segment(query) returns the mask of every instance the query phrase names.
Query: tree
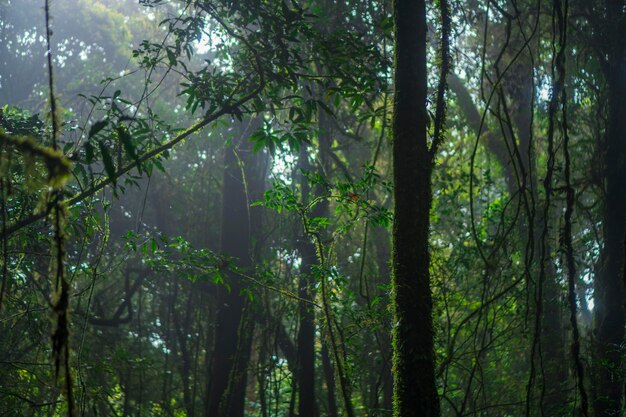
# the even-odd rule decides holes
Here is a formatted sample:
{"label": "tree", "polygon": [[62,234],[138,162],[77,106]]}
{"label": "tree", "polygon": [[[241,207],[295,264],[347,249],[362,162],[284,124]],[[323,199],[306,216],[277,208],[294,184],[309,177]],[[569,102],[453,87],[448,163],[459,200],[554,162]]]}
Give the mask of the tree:
{"label": "tree", "polygon": [[439,405],[435,377],[434,338],[432,298],[430,282],[429,219],[432,202],[431,180],[433,165],[433,155],[436,150],[437,142],[429,148],[427,135],[428,117],[426,107],[427,96],[426,45],[427,26],[425,1],[396,0],[393,4],[393,12],[395,28],[394,107],[392,130],[393,152],[394,208],[392,269],[394,323],[393,334],[394,415],[398,417],[439,417]]}
{"label": "tree", "polygon": [[213,336],[214,344],[212,351],[207,406],[205,412],[205,416],[231,416],[235,417],[244,415],[247,374],[247,370],[255,325],[255,320],[251,306],[244,292],[243,278],[238,274],[255,274],[254,242],[258,242],[261,225],[259,216],[255,214],[259,208],[250,207],[251,201],[257,200],[261,194],[259,187],[263,186],[261,164],[256,161],[263,154],[252,152],[249,136],[259,124],[259,120],[253,120],[246,123],[242,123],[233,131],[233,144],[224,148],[224,170],[222,212],[221,251],[224,257],[223,262],[225,285],[218,287],[215,331]]}
{"label": "tree", "polygon": [[[624,407],[624,204],[623,77],[623,2],[615,1],[470,0],[466,2],[396,0],[393,5],[369,0],[144,0],[52,1],[52,51],[62,123],[38,114],[45,105],[47,78],[36,74],[47,58],[37,53],[46,33],[38,0],[0,0],[0,98],[10,102],[0,110],[0,413],[41,417],[71,412],[56,380],[49,340],[55,279],[48,279],[60,230],[65,232],[63,263],[66,267],[72,323],[68,341],[77,415],[310,417],[327,416],[555,416],[585,413],[586,391],[591,392],[596,417],[619,414]],[[50,228],[56,207],[50,193],[59,168],[66,183],[61,196],[68,209],[65,227]],[[449,77],[450,51],[454,51],[455,74]]]}
{"label": "tree", "polygon": [[594,310],[594,331],[596,347],[595,362],[595,398],[593,407],[596,417],[604,417],[619,414],[623,411],[624,395],[624,374],[620,371],[623,361],[620,349],[624,342],[625,310],[625,283],[626,195],[623,190],[626,185],[626,120],[626,73],[624,69],[626,62],[626,46],[623,41],[626,31],[626,4],[622,1],[606,0],[591,16],[595,35],[594,44],[599,46],[598,51],[608,95],[605,133],[602,142],[598,143],[598,150],[602,159],[602,178],[603,208],[602,212],[604,243],[600,256],[594,291],[596,303]]}

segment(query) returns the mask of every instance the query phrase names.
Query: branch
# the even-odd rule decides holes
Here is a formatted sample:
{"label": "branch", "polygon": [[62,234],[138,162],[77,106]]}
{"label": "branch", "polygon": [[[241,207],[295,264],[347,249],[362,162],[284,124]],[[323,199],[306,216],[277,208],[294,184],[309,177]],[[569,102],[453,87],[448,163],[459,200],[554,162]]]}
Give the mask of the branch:
{"label": "branch", "polygon": [[[139,270],[139,276],[132,286],[129,287],[129,278],[127,272],[125,279],[125,298],[118,307],[112,317],[108,319],[104,318],[86,317],[90,325],[114,327],[123,324],[129,323],[133,319],[132,297],[137,291],[142,283],[147,274],[147,270]],[[127,314],[124,318],[122,315],[125,309],[127,310]]]}
{"label": "branch", "polygon": [[[481,124],[482,117],[479,111],[475,105],[470,94],[460,78],[455,73],[451,73],[448,77],[448,85],[451,91],[456,95],[457,103],[462,111],[469,126],[478,135],[479,131],[484,124]],[[511,186],[515,182],[515,178],[512,167],[508,151],[500,136],[490,130],[482,130],[481,135],[484,139],[486,148],[494,155],[506,174],[507,183]]]}
{"label": "branch", "polygon": [[30,406],[35,407],[41,408],[42,407],[48,407],[54,405],[55,405],[61,402],[60,400],[44,402],[43,403],[39,403],[28,398],[15,392],[0,390],[0,394],[1,393],[5,395],[14,397],[22,401],[27,402]]}
{"label": "branch", "polygon": [[441,24],[440,71],[437,92],[434,126],[433,142],[430,149],[431,159],[433,162],[440,145],[443,140],[443,134],[446,116],[446,93],[448,89],[447,77],[450,72],[451,63],[450,62],[450,39],[451,25],[450,8],[447,0],[440,0],[439,3],[441,15]]}
{"label": "branch", "polygon": [[[92,196],[114,182],[119,178],[129,172],[134,168],[172,148],[179,143],[188,137],[197,132],[220,117],[233,112],[247,102],[258,96],[265,87],[266,83],[265,75],[261,63],[261,57],[257,50],[243,37],[234,33],[231,29],[227,28],[229,34],[240,41],[250,50],[253,55],[253,64],[257,72],[259,79],[259,83],[256,88],[238,100],[231,104],[224,107],[218,111],[207,115],[200,121],[169,141],[162,144],[140,157],[117,170],[114,174],[97,182],[90,187],[68,199],[62,202],[67,206],[72,206]],[[23,228],[43,219],[47,216],[53,205],[49,205],[44,211],[31,215],[8,226],[0,234],[0,238],[9,237]],[[218,19],[221,25],[225,27],[227,26]]]}

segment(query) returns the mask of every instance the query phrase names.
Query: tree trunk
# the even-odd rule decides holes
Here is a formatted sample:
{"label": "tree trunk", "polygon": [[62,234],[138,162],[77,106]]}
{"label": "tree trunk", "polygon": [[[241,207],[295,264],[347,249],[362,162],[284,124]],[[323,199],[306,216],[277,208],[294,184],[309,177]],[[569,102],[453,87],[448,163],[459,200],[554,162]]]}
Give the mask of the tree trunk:
{"label": "tree trunk", "polygon": [[[315,417],[317,413],[315,397],[315,312],[312,304],[305,301],[299,301],[299,327],[297,339],[298,347],[298,390],[299,398],[298,407],[299,417]],[[317,250],[311,236],[301,236],[297,246],[302,258],[299,281],[299,297],[304,300],[313,301],[315,297],[315,285],[317,281],[315,274],[315,267],[318,263]],[[326,161],[331,141],[330,130],[326,115],[320,109],[318,122],[319,134],[319,168],[315,170],[324,176],[327,165]],[[307,204],[314,198],[322,197],[325,192],[324,188],[318,184],[314,189],[313,196],[309,196],[310,190],[307,177],[302,177],[301,186],[303,204]],[[315,218],[328,217],[328,201],[322,198],[313,209],[311,216]],[[306,172],[310,172],[313,168],[308,161],[308,153],[303,149],[300,153],[299,167]]]}
{"label": "tree trunk", "polygon": [[434,334],[432,320],[432,301],[429,268],[429,214],[432,202],[431,185],[432,162],[427,137],[427,124],[426,21],[425,0],[395,0],[393,6],[395,29],[394,107],[393,124],[393,171],[395,213],[393,227],[392,277],[394,322],[393,335],[394,356],[393,360],[394,386],[394,416],[399,417],[434,417],[439,415],[439,404],[434,373]]}
{"label": "tree trunk", "polygon": [[[185,307],[184,316],[181,323],[180,312],[174,309],[172,316],[175,328],[177,343],[172,343],[173,346],[177,346],[179,355],[180,357],[179,369],[183,394],[183,402],[187,415],[191,417],[194,415],[191,385],[192,355],[188,342],[188,337],[191,332],[192,320],[192,312],[195,307],[194,299],[195,293],[192,291],[188,291]],[[175,284],[175,297],[179,298],[179,291],[178,284]],[[183,289],[193,289],[197,286],[193,285],[183,285]]]}
{"label": "tree trunk", "polygon": [[250,301],[246,299],[244,310],[238,331],[238,344],[235,352],[232,366],[230,372],[227,388],[222,397],[219,406],[219,417],[243,417],[245,409],[245,398],[247,383],[248,369],[248,365],[250,361],[252,344],[256,322],[254,316],[253,307]]}
{"label": "tree trunk", "polygon": [[[240,294],[244,287],[239,275],[227,269],[235,267],[245,273],[250,273],[253,265],[252,259],[253,241],[247,183],[248,178],[254,178],[256,173],[249,171],[252,165],[251,148],[247,137],[253,129],[252,122],[246,126],[240,125],[236,132],[232,145],[225,148],[224,155],[224,180],[223,184],[221,253],[228,258],[233,258],[233,265],[226,265],[224,269],[225,283],[217,287],[216,301],[217,305],[213,352],[211,360],[211,378],[209,382],[208,405],[205,411],[205,417],[215,417],[219,415],[220,405],[228,386],[231,370],[246,368],[242,364],[235,361],[237,352],[249,351],[250,347],[240,345],[239,330],[242,325],[246,297]],[[227,401],[242,401],[241,407],[233,403],[222,406],[234,412],[239,411],[243,416],[243,398],[230,394],[226,396]],[[245,395],[246,371],[240,380]]]}
{"label": "tree trunk", "polygon": [[330,359],[330,355],[326,344],[322,344],[321,353],[324,373],[326,382],[327,394],[328,408],[327,417],[338,417],[338,410],[336,400],[336,385],[333,366]]}
{"label": "tree trunk", "polygon": [[[391,341],[388,333],[383,331],[379,335],[381,347],[380,353],[382,364],[380,372],[380,377],[383,386],[382,391],[382,400],[381,409],[378,413],[382,416],[391,416],[393,405],[393,381],[391,365]],[[390,245],[390,238],[388,229],[381,227],[374,228],[374,235],[376,243],[376,255],[378,270],[378,276],[376,284],[381,285],[388,284],[388,279],[391,271],[388,260],[391,258]],[[385,296],[382,292],[378,296]]]}
{"label": "tree trunk", "polygon": [[596,355],[594,362],[596,366],[594,387],[597,394],[593,405],[595,417],[605,417],[621,415],[623,406],[624,384],[620,347],[624,341],[625,311],[624,269],[626,218],[626,118],[626,51],[624,40],[626,33],[624,25],[624,1],[606,0],[607,32],[602,53],[606,58],[605,67],[608,95],[608,117],[604,144],[599,145],[604,161],[604,195],[603,220],[604,244],[600,257],[600,268],[595,278],[594,309],[594,327]]}
{"label": "tree trunk", "polygon": [[[299,417],[315,417],[316,413],[315,388],[315,317],[314,306],[301,300],[298,304],[299,314],[299,325],[297,339],[297,367],[298,389],[298,409]],[[316,263],[316,253],[312,243],[308,241],[309,237],[303,236],[299,250],[302,260],[298,286],[299,286],[298,296],[304,300],[314,300],[314,289],[315,277],[313,276]]]}

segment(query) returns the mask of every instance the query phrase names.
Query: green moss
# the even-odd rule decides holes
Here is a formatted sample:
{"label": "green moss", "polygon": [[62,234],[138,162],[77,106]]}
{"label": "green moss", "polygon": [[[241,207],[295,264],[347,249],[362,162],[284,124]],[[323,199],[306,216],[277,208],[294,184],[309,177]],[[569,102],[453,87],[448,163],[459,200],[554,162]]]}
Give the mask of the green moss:
{"label": "green moss", "polygon": [[30,136],[25,136],[9,135],[0,130],[0,177],[6,177],[10,175],[10,165],[15,158],[16,154],[21,157],[24,164],[24,169],[28,178],[37,182],[36,165],[37,161],[45,166],[47,173],[45,184],[54,188],[61,188],[67,181],[71,174],[71,162],[58,150],[43,146]]}

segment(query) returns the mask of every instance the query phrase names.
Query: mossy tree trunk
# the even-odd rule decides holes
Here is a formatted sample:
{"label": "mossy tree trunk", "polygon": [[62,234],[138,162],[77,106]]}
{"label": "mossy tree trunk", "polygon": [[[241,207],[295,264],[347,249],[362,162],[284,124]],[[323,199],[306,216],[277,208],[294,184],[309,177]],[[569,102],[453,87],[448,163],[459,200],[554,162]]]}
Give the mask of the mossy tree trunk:
{"label": "mossy tree trunk", "polygon": [[393,294],[394,325],[393,329],[394,417],[432,417],[440,415],[434,371],[434,334],[432,320],[432,301],[429,270],[429,216],[432,200],[431,184],[432,160],[427,137],[427,109],[426,36],[427,32],[425,0],[394,0],[393,7],[395,30],[394,106],[393,125],[393,170],[395,214],[393,228],[392,278]]}

